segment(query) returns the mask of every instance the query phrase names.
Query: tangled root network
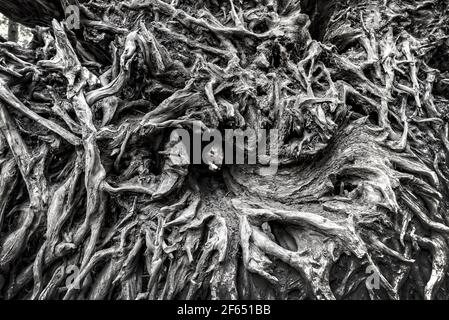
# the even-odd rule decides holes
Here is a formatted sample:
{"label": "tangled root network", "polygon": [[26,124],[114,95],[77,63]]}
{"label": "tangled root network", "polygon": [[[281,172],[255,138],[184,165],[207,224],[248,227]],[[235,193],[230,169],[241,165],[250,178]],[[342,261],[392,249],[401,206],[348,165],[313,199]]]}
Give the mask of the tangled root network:
{"label": "tangled root network", "polygon": [[[449,298],[449,168],[449,2],[442,0],[247,0],[106,0],[76,1],[80,19],[77,29],[63,15],[71,1],[46,0],[1,0],[0,12],[33,29],[34,38],[27,47],[11,42],[0,43],[0,299],[445,299]],[[255,164],[222,164],[222,153],[204,164],[193,164],[185,157],[189,150],[176,133],[181,128],[192,133],[197,122],[203,132],[228,129],[277,130],[277,160],[268,155]],[[275,163],[279,167],[274,175],[262,174],[260,170]],[[26,14],[30,7],[40,14],[33,16]]]}

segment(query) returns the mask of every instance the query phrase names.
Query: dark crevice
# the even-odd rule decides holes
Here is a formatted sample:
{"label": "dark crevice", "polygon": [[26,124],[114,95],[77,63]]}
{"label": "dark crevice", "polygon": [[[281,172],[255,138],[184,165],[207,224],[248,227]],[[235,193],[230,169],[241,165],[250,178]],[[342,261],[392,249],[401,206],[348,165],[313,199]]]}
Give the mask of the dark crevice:
{"label": "dark crevice", "polygon": [[327,26],[334,11],[335,10],[336,2],[335,0],[306,0],[301,2],[301,9],[303,13],[308,15],[311,22],[309,30],[312,39],[320,41],[323,39]]}

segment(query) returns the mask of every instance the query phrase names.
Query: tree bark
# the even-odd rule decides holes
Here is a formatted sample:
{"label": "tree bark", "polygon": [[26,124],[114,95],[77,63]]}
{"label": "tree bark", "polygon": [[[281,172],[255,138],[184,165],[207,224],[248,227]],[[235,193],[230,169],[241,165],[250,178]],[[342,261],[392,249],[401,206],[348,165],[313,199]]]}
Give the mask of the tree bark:
{"label": "tree bark", "polygon": [[[0,53],[7,66],[0,66],[0,297],[9,299],[447,299],[449,209],[448,38],[449,5],[441,1],[390,0],[306,1],[292,0],[200,1],[79,1],[80,29],[64,18],[64,8],[75,3],[55,0],[19,1],[0,1],[0,12],[22,24],[35,27],[35,36],[28,49],[12,43],[0,43]],[[208,149],[202,165],[191,164],[189,145],[180,139],[180,132],[186,132],[194,139],[197,129],[204,134],[229,129],[253,129],[259,138],[266,129],[279,134],[270,138],[269,155],[258,155],[256,164],[224,164],[225,148]],[[261,174],[268,167],[278,166],[275,175]]]}
{"label": "tree bark", "polygon": [[1,1],[0,6],[0,12],[10,19],[28,27],[43,26],[50,26],[53,19],[64,19],[64,12],[61,4],[67,1],[51,0],[7,0],[5,1]]}

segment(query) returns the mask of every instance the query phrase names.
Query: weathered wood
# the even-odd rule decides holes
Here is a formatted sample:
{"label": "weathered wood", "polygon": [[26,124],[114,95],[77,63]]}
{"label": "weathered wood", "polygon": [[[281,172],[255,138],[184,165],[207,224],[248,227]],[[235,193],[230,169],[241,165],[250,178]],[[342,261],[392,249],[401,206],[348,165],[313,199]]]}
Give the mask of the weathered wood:
{"label": "weathered wood", "polygon": [[[449,255],[449,182],[448,65],[447,61],[449,6],[443,1],[385,0],[333,1],[317,0],[193,1],[178,0],[108,1],[0,1],[0,12],[26,26],[39,26],[28,49],[11,42],[0,42],[0,188],[9,191],[0,193],[0,298],[51,299],[447,299]],[[79,26],[64,17],[64,8],[73,3],[79,6]],[[262,153],[252,142],[265,139],[269,152]],[[234,151],[244,159],[256,163],[238,164]]]}

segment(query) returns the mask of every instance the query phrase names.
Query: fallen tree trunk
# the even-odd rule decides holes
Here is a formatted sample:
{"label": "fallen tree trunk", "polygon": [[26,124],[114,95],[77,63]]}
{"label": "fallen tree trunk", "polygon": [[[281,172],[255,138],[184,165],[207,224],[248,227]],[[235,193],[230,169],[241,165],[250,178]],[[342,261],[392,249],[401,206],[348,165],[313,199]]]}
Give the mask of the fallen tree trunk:
{"label": "fallen tree trunk", "polygon": [[[0,43],[0,274],[0,297],[10,299],[447,299],[449,174],[448,75],[448,5],[442,1],[297,1],[258,0],[250,1],[86,1],[7,1],[0,2],[0,11],[13,20],[37,29],[29,49],[10,42]],[[224,135],[225,129],[253,129],[259,138],[266,129],[278,134],[270,137],[269,157],[258,154],[256,164],[223,163],[225,149],[207,149],[203,164],[190,164],[188,143],[180,139],[180,133],[212,135],[214,128]],[[78,9],[65,19],[65,9],[74,4]],[[273,175],[261,174],[269,166],[278,170]],[[253,152],[248,141],[246,152]]]}

